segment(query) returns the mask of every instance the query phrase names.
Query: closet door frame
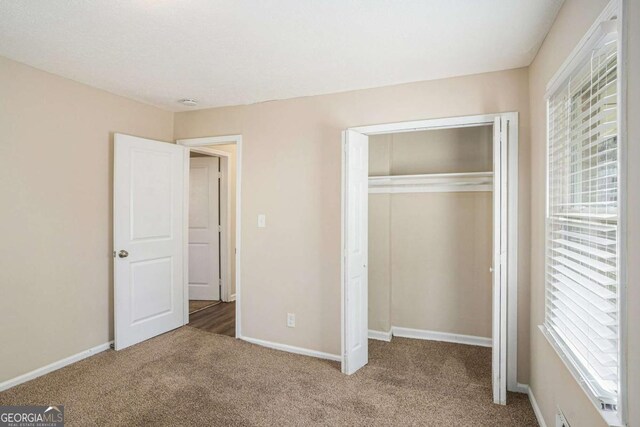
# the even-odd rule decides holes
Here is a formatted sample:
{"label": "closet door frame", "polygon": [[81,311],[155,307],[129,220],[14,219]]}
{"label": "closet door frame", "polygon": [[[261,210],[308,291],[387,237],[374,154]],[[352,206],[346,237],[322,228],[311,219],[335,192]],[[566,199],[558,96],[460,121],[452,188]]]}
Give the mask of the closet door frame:
{"label": "closet door frame", "polygon": [[[500,331],[500,335],[493,343],[499,343],[498,371],[494,374],[503,375],[506,371],[506,389],[502,385],[499,390],[494,390],[494,403],[506,404],[506,390],[526,393],[528,387],[517,382],[518,302],[518,120],[518,112],[498,113],[422,120],[372,125],[348,128],[344,131],[354,131],[368,136],[382,134],[493,125],[497,122],[502,123],[498,148],[494,137],[494,153],[506,150],[506,154],[501,156],[500,170],[506,177],[506,182],[494,182],[494,187],[502,184],[502,189],[506,189],[507,200],[498,214],[503,220],[499,222],[502,235],[506,230],[506,259],[501,260],[501,267],[506,269],[505,279],[497,283],[507,290],[506,297],[494,283],[494,294],[499,295],[500,305],[494,308],[492,317],[493,331]],[[346,329],[347,325],[345,312],[349,309],[345,298],[346,292],[345,267],[347,255],[345,248],[345,237],[348,232],[346,221],[347,192],[345,186],[345,177],[348,165],[345,161],[344,154],[346,147],[343,139],[342,195],[341,295],[342,299],[341,318],[341,352],[343,373],[347,366],[346,353],[348,336]]]}

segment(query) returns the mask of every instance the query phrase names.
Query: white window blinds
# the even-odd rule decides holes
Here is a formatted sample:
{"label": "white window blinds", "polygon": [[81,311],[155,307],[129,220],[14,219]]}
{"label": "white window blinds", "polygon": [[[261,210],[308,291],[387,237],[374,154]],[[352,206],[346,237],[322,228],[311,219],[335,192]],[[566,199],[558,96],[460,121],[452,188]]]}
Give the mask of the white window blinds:
{"label": "white window blinds", "polygon": [[605,37],[592,49],[588,59],[570,72],[568,79],[553,92],[548,101],[548,184],[546,230],[546,303],[545,326],[566,357],[575,368],[604,409],[614,409],[617,402],[619,378],[619,303],[618,210],[619,190],[618,167],[619,163],[618,140],[618,73],[616,37]]}

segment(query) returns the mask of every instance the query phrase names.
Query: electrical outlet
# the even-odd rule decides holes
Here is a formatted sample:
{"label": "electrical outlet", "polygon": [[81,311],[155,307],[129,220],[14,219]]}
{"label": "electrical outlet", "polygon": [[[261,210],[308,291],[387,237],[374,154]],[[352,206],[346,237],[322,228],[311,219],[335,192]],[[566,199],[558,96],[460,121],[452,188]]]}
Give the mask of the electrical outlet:
{"label": "electrical outlet", "polygon": [[295,327],[295,314],[293,313],[287,313],[287,326],[292,328]]}
{"label": "electrical outlet", "polygon": [[266,228],[266,215],[264,214],[259,214],[257,224],[258,222],[258,228]]}

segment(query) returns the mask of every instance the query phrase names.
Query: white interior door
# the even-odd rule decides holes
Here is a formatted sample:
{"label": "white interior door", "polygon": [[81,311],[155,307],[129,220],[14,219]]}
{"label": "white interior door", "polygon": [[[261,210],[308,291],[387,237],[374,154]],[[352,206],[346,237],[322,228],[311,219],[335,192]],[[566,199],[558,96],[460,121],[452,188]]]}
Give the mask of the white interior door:
{"label": "white interior door", "polygon": [[493,317],[492,328],[492,382],[494,403],[506,405],[507,377],[507,267],[506,261],[507,257],[507,175],[507,135],[506,122],[497,117],[494,122],[494,137],[493,141],[494,163],[493,210],[493,284],[492,313]]}
{"label": "white interior door", "polygon": [[114,152],[114,273],[115,349],[119,350],[183,325],[184,299],[184,191],[185,167],[187,151],[182,146],[120,134],[116,134]]}
{"label": "white interior door", "polygon": [[189,199],[189,299],[196,300],[220,300],[220,237],[219,184],[219,157],[208,157],[190,158]]}
{"label": "white interior door", "polygon": [[368,253],[368,136],[349,130],[344,132],[345,150],[345,201],[345,260],[344,267],[345,298],[344,307],[345,325],[344,340],[345,350],[343,366],[343,373],[352,374],[368,363],[368,277],[367,273]]}

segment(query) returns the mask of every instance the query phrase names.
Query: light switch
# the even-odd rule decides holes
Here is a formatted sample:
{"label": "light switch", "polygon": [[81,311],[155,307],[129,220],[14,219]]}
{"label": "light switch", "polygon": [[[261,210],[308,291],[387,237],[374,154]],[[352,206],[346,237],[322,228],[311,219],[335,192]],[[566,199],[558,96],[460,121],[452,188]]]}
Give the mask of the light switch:
{"label": "light switch", "polygon": [[258,228],[266,228],[266,215],[264,214],[259,214],[258,217]]}

